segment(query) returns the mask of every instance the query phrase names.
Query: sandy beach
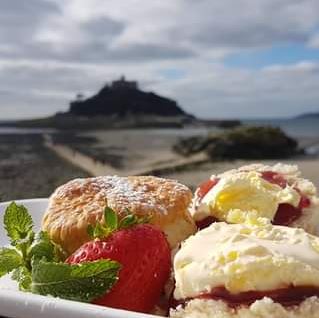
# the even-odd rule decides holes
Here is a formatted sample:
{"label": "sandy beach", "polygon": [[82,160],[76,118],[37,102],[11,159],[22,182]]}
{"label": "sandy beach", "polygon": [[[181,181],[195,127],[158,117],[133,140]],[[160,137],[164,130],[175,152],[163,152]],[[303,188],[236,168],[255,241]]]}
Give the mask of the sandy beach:
{"label": "sandy beach", "polygon": [[0,201],[14,200],[18,199],[31,198],[48,197],[53,190],[59,185],[75,177],[87,177],[89,174],[66,161],[62,159],[53,152],[44,147],[42,135],[36,134],[29,134],[25,135],[19,134],[6,134],[0,136]]}
{"label": "sandy beach", "polygon": [[[1,201],[26,198],[47,197],[59,185],[73,178],[102,175],[134,175],[149,174],[176,179],[193,189],[201,182],[213,174],[251,163],[252,161],[242,160],[211,162],[204,152],[187,157],[183,157],[172,150],[172,146],[179,138],[194,134],[194,131],[150,129],[152,130],[145,130],[94,131],[75,134],[82,138],[69,138],[72,141],[66,142],[67,138],[63,136],[55,139],[60,141],[54,143],[51,134],[28,134],[24,135],[6,134],[0,135],[0,197]],[[304,176],[312,181],[319,187],[319,159],[313,155],[278,161],[298,165]],[[316,147],[319,143],[319,138],[300,138],[299,143],[306,147]],[[274,164],[275,161],[264,161],[260,161],[267,164]],[[197,134],[203,134],[207,131],[196,130]]]}
{"label": "sandy beach", "polygon": [[[105,162],[97,161],[88,155],[84,155],[78,152],[72,152],[70,148],[59,145],[55,145],[55,150],[63,157],[71,161],[92,175],[114,174],[121,175],[151,174],[176,179],[194,189],[198,183],[206,179],[213,173],[217,173],[237,167],[255,162],[256,161],[243,160],[214,162],[210,162],[205,154],[201,153],[187,157],[184,157],[172,151],[173,144],[180,138],[190,135],[206,134],[207,130],[194,130],[186,133],[182,130],[154,130],[134,130],[100,131],[91,132],[80,134],[86,137],[94,137],[97,141],[95,147],[106,154],[111,156],[120,158],[120,168],[113,165],[111,161],[105,160]],[[267,160],[257,161],[267,164],[274,164],[279,161],[291,164],[297,164],[305,178],[312,180],[319,188],[319,158],[313,155],[301,156],[288,160],[281,160],[275,161]],[[299,137],[298,142],[300,147],[310,149],[319,145],[319,138],[315,137]]]}

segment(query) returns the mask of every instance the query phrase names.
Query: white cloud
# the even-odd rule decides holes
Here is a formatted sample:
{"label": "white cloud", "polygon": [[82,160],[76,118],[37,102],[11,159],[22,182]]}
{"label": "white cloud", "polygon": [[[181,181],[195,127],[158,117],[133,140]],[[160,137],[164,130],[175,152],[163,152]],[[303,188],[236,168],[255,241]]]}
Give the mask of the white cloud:
{"label": "white cloud", "polygon": [[319,49],[319,33],[318,33],[314,35],[310,38],[308,45],[312,48],[316,48]]}
{"label": "white cloud", "polygon": [[[260,70],[228,68],[223,65],[223,58],[231,53],[244,52],[258,48],[264,48],[279,44],[291,43],[319,47],[318,35],[312,35],[319,24],[319,1],[315,0],[197,0],[155,0],[151,1],[141,0],[89,0],[30,0],[21,2],[17,0],[1,0],[0,8],[0,78],[3,94],[0,98],[1,105],[8,105],[3,116],[30,116],[37,113],[48,113],[67,108],[69,99],[80,91],[88,95],[96,91],[103,83],[123,74],[130,78],[139,80],[143,89],[152,89],[175,99],[190,112],[194,112],[201,116],[224,117],[295,114],[304,110],[315,110],[317,106],[318,63],[305,61],[291,65],[271,65]],[[171,69],[184,75],[175,77],[167,75]],[[8,111],[9,106],[17,111]]]}

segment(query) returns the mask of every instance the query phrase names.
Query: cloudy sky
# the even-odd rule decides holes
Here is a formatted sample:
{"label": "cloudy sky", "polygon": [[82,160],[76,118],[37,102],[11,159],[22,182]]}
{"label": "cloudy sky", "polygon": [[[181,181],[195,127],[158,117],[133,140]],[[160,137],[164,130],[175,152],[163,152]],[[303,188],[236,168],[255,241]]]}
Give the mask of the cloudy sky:
{"label": "cloudy sky", "polygon": [[96,92],[103,84],[124,74],[129,79],[139,80],[142,89],[156,92],[175,99],[187,111],[206,118],[260,117],[293,116],[303,112],[319,111],[319,0],[109,0],[0,0],[0,119],[45,116],[68,108],[68,102],[80,91],[87,97]]}

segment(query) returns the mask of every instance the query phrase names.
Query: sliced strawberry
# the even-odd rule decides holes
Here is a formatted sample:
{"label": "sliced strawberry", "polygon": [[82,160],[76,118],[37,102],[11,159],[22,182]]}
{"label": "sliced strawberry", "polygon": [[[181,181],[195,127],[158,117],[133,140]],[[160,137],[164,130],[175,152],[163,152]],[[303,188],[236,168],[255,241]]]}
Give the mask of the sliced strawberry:
{"label": "sliced strawberry", "polygon": [[131,228],[120,230],[101,240],[94,240],[85,244],[69,257],[66,262],[71,264],[97,260],[98,259],[109,259],[118,261],[122,266],[119,276],[119,280],[114,286],[109,293],[94,301],[95,304],[116,308],[147,313],[151,311],[158,301],[165,284],[169,277],[171,265],[170,253],[170,249],[164,233],[155,226],[147,224],[140,224]]}
{"label": "sliced strawberry", "polygon": [[219,182],[219,178],[214,178],[216,179],[210,179],[203,182],[199,185],[197,192],[197,196],[201,199]]}

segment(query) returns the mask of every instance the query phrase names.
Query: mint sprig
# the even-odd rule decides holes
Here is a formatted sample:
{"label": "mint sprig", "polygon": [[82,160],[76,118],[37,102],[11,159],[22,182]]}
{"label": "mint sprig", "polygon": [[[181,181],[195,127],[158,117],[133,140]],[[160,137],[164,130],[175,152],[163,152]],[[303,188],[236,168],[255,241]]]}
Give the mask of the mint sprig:
{"label": "mint sprig", "polygon": [[44,231],[40,231],[39,233],[35,235],[35,238],[30,247],[28,254],[29,259],[32,260],[32,258],[39,259],[45,259],[48,261],[53,261],[57,262],[65,260],[67,256],[60,246],[54,243],[50,239],[48,233]]}
{"label": "mint sprig", "polygon": [[[4,226],[11,244],[12,248],[0,248],[0,277],[8,273],[12,273],[12,279],[18,282],[20,290],[27,291],[43,295],[50,295],[67,299],[89,302],[96,298],[105,294],[117,281],[120,268],[120,263],[109,260],[99,260],[94,262],[79,264],[69,264],[63,263],[67,255],[60,246],[54,243],[49,237],[48,233],[43,231],[35,234],[33,230],[33,223],[32,218],[25,207],[12,202],[7,208],[4,214]],[[109,213],[107,221],[114,227],[117,227],[115,219]]]}
{"label": "mint sprig", "polygon": [[105,238],[113,233],[113,232],[132,227],[139,224],[149,223],[150,219],[150,216],[138,216],[132,213],[127,209],[124,217],[120,218],[118,214],[114,210],[107,206],[106,206],[104,210],[104,222],[101,222],[94,225],[88,225],[87,232],[90,238],[93,239],[99,238],[100,239]]}
{"label": "mint sprig", "polygon": [[7,208],[4,217],[4,226],[8,236],[11,242],[11,245],[15,246],[19,244],[22,244],[31,239],[31,236],[35,234],[32,230],[33,226],[33,222],[31,217],[26,208],[22,205],[18,205],[13,201]]}
{"label": "mint sprig", "polygon": [[111,289],[111,288],[118,279],[118,273],[120,269],[120,266],[118,262],[107,260],[101,260],[99,261],[90,262],[79,264],[75,264],[71,265],[63,263],[53,263],[42,261],[36,263],[33,267],[32,277],[33,277],[31,288],[32,292],[43,295],[50,295],[76,301],[89,302],[104,294]]}
{"label": "mint sprig", "polygon": [[8,248],[0,248],[0,277],[8,273],[22,265],[22,260],[21,256],[16,250]]}
{"label": "mint sprig", "polygon": [[28,268],[27,268],[24,266],[19,266],[19,267],[15,269],[12,273],[11,278],[16,281],[17,281],[19,285],[19,289],[22,291],[30,291],[31,289],[32,277],[31,273]]}

